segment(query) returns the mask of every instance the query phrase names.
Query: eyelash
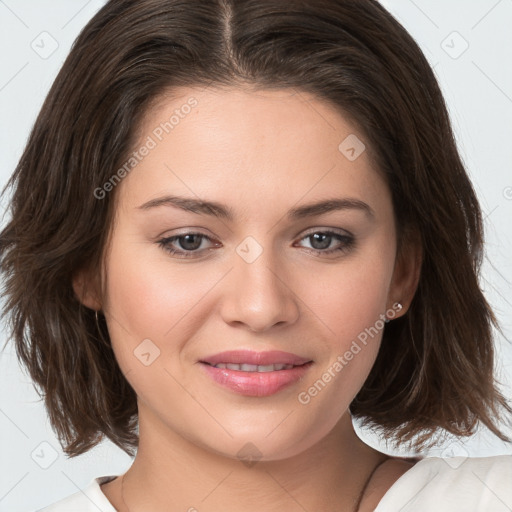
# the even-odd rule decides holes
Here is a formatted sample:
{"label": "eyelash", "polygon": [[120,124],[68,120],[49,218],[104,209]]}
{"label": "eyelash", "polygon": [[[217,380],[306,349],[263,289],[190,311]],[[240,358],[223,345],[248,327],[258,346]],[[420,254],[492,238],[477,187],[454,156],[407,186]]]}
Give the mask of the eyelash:
{"label": "eyelash", "polygon": [[[347,253],[355,246],[355,240],[354,236],[341,234],[333,231],[325,230],[327,231],[314,231],[307,234],[299,240],[304,240],[316,234],[321,234],[336,238],[343,242],[341,246],[333,249],[324,250],[304,248],[317,255],[327,255],[339,252],[342,253]],[[188,236],[198,236],[211,241],[213,240],[203,233],[193,232],[190,232],[170,237],[163,238],[157,241],[158,245],[165,251],[180,258],[193,258],[200,251],[196,250],[190,251],[178,250],[171,247],[170,244],[179,239]]]}

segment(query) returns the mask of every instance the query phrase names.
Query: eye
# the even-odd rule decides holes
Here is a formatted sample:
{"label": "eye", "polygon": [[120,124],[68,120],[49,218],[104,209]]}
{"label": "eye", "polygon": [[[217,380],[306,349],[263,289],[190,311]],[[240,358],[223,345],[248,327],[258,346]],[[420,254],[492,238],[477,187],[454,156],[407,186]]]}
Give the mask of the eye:
{"label": "eye", "polygon": [[[350,251],[355,245],[355,238],[351,235],[334,232],[335,231],[319,231],[311,232],[301,239],[304,240],[309,240],[312,246],[311,251],[319,255],[327,255],[340,252],[344,253]],[[339,245],[332,247],[332,243],[337,240]]]}
{"label": "eye", "polygon": [[[220,243],[213,243],[212,239],[203,233],[190,232],[163,238],[157,241],[158,245],[171,255],[180,258],[193,258],[199,256],[200,253],[211,250],[215,246],[219,247]],[[304,248],[318,255],[328,255],[336,253],[345,253],[350,251],[355,245],[355,238],[351,235],[339,233],[329,230],[324,231],[317,231],[311,232],[300,240],[309,240],[312,246],[311,248]],[[206,247],[202,246],[204,241],[212,242],[214,246]],[[333,247],[332,243],[337,241],[339,243]]]}
{"label": "eye", "polygon": [[[164,238],[159,240],[157,243],[167,252],[178,257],[184,258],[197,256],[197,253],[207,250],[208,248],[201,247],[204,240],[208,240],[211,241],[211,238],[201,233],[195,233],[191,232]],[[176,242],[181,248],[177,248],[173,246]]]}

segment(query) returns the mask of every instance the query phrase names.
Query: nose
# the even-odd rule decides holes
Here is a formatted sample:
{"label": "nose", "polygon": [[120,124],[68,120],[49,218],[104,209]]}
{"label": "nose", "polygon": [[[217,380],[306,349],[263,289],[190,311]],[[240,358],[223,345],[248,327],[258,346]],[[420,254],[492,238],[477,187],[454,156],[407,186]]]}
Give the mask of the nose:
{"label": "nose", "polygon": [[289,271],[287,272],[285,263],[280,260],[270,249],[264,249],[262,253],[253,261],[245,259],[235,252],[233,256],[233,268],[228,277],[223,293],[221,313],[225,322],[234,326],[244,326],[248,329],[255,332],[264,331],[272,327],[290,325],[297,321],[299,314],[299,300],[292,289],[292,281]]}

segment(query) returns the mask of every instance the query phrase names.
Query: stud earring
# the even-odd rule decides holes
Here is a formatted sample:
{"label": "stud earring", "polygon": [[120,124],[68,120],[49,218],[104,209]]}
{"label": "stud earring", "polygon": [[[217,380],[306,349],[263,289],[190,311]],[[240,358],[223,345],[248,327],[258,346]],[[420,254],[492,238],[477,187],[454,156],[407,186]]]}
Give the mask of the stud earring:
{"label": "stud earring", "polygon": [[403,305],[399,302],[394,304],[392,308],[388,309],[386,312],[386,317],[385,322],[387,323],[395,317],[397,313],[401,311],[403,309]]}

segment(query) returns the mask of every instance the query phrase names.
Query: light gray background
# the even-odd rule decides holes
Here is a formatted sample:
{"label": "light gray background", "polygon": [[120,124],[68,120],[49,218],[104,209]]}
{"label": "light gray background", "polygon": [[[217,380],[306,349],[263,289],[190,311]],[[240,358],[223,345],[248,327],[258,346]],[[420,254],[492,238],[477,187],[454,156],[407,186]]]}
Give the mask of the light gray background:
{"label": "light gray background", "polygon": [[[508,339],[512,339],[512,76],[512,0],[447,0],[443,1],[411,0],[381,0],[419,43],[436,72],[449,107],[461,152],[478,194],[485,214],[487,253],[481,285],[495,310]],[[85,487],[94,476],[123,473],[131,463],[131,459],[112,443],[105,443],[79,458],[67,460],[49,425],[46,413],[27,375],[19,367],[13,350],[11,346],[0,356],[0,512],[26,512],[56,501]],[[0,0],[0,39],[2,64],[0,71],[1,136],[0,141],[0,187],[4,184],[16,165],[42,102],[79,31],[103,4],[101,0]],[[512,452],[512,447],[485,432],[468,440],[449,440],[432,454],[481,456]],[[510,397],[512,388],[512,345],[497,336],[499,376],[506,385],[505,391]],[[365,441],[385,451],[389,451],[375,436],[361,431]],[[431,151],[442,151],[443,147],[433,147]]]}

